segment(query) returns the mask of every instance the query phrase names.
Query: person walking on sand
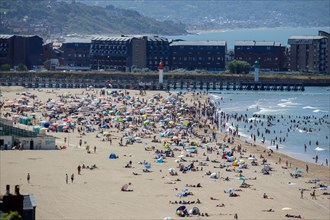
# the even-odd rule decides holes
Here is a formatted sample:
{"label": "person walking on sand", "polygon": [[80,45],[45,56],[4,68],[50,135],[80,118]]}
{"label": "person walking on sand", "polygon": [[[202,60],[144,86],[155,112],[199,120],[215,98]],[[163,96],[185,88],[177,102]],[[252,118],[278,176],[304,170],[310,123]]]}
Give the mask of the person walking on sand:
{"label": "person walking on sand", "polygon": [[28,173],[27,176],[27,182],[30,183],[30,173]]}
{"label": "person walking on sand", "polygon": [[312,198],[312,199],[316,200],[316,190],[312,190],[314,191],[310,194]]}
{"label": "person walking on sand", "polygon": [[318,163],[318,155],[316,155],[315,159],[315,163]]}
{"label": "person walking on sand", "polygon": [[74,174],[72,174],[71,177],[71,181],[73,184],[74,178]]}
{"label": "person walking on sand", "polygon": [[301,195],[301,197],[299,198],[303,199],[304,189],[301,189],[300,193]]}
{"label": "person walking on sand", "polygon": [[306,171],[308,174],[309,168],[309,167],[306,163]]}
{"label": "person walking on sand", "polygon": [[94,153],[96,153],[96,146],[94,146]]}
{"label": "person walking on sand", "polygon": [[78,172],[78,175],[82,174],[81,173],[81,166],[79,164],[77,168]]}
{"label": "person walking on sand", "polygon": [[66,184],[68,184],[68,174],[66,174]]}

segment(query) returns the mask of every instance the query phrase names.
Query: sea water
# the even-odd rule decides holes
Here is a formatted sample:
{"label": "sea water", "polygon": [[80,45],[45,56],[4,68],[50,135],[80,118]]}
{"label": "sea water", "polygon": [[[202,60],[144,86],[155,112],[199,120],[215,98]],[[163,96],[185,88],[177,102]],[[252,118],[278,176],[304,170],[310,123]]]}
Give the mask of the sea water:
{"label": "sea water", "polygon": [[[232,115],[238,114],[238,116],[246,114],[249,122],[237,122],[233,117],[226,123],[226,127],[221,130],[227,133],[229,128],[234,128],[238,127],[239,135],[247,141],[253,143],[254,141],[252,134],[256,135],[256,144],[262,144],[262,134],[266,140],[263,145],[276,151],[276,145],[270,141],[277,137],[278,150],[297,159],[305,161],[314,162],[317,154],[319,164],[324,164],[327,158],[329,162],[330,146],[330,122],[329,118],[330,100],[330,94],[329,87],[305,87],[305,91],[293,91],[289,92],[281,91],[229,91],[217,92],[210,94],[211,101],[212,99],[221,113]],[[268,126],[267,122],[267,116],[271,116],[275,118]],[[270,130],[270,133],[265,133],[266,128]],[[259,130],[259,136],[257,136],[257,130]],[[278,141],[281,137],[281,143]]]}
{"label": "sea water", "polygon": [[288,38],[292,36],[303,35],[318,35],[318,31],[321,30],[328,32],[330,31],[330,27],[281,27],[277,28],[253,29],[240,29],[226,30],[210,32],[204,32],[196,34],[192,34],[180,36],[167,36],[167,38],[172,39],[180,39],[190,41],[222,40],[227,41],[227,49],[234,49],[235,41],[252,40],[259,41],[275,41],[280,43],[283,45],[288,45]]}

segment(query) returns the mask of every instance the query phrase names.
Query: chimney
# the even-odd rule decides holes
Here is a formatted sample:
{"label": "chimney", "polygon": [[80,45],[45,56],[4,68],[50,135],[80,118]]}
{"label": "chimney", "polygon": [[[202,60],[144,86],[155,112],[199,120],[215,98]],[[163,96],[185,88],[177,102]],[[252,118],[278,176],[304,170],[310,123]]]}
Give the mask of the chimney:
{"label": "chimney", "polygon": [[20,195],[20,190],[19,185],[15,185],[15,193],[16,195]]}
{"label": "chimney", "polygon": [[6,195],[10,195],[10,185],[7,184],[6,187]]}

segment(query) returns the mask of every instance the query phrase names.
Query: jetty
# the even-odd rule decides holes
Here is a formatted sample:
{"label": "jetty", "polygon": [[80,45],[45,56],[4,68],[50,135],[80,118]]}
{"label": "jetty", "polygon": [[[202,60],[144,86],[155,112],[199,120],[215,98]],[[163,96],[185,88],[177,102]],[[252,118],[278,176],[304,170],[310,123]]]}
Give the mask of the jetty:
{"label": "jetty", "polygon": [[233,76],[222,74],[202,74],[198,75],[178,74],[165,74],[163,83],[159,83],[157,74],[138,74],[134,73],[128,74],[117,73],[109,74],[101,74],[97,72],[95,73],[0,73],[0,86],[22,86],[28,88],[89,88],[87,87],[100,88],[128,89],[161,90],[165,91],[174,90],[203,91],[213,92],[227,90],[263,91],[304,91],[306,86],[329,86],[329,80],[308,80],[280,78],[264,78],[260,77],[259,81],[255,82],[252,74]]}

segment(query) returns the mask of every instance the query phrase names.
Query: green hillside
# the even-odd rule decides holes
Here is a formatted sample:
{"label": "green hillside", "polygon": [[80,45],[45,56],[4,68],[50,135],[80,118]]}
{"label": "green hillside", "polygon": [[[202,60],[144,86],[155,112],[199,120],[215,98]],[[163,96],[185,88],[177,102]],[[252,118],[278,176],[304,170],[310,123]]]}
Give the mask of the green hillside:
{"label": "green hillside", "polygon": [[52,0],[0,0],[0,10],[1,20],[0,33],[34,34],[45,35],[58,33],[59,34],[71,34],[75,33],[80,34],[146,34],[173,35],[186,33],[185,28],[182,24],[178,24],[168,21],[158,21],[154,19],[146,17],[133,10],[119,9],[112,6],[103,7],[87,5],[83,3],[77,3]]}

